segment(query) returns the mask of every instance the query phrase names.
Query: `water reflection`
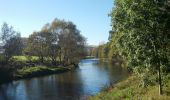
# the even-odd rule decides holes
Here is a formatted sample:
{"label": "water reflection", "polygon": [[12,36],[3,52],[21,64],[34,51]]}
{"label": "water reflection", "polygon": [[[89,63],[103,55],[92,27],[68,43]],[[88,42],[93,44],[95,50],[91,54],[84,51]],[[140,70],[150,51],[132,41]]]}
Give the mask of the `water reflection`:
{"label": "water reflection", "polygon": [[116,65],[111,64],[107,63],[101,63],[96,59],[89,59],[87,60],[82,60],[79,65],[81,66],[78,69],[68,72],[56,75],[45,76],[45,77],[34,78],[27,80],[22,80],[11,82],[11,83],[0,86],[0,100],[69,100],[75,100],[80,99],[85,96],[92,95],[93,95],[99,92],[106,86],[110,85],[110,83],[114,83],[119,80],[127,76],[127,71]]}

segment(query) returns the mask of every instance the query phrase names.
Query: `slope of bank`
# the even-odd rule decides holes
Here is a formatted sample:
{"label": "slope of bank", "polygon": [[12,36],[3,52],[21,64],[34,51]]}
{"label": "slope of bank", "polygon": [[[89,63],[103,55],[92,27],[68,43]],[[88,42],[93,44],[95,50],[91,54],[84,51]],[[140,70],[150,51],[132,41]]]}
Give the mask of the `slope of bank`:
{"label": "slope of bank", "polygon": [[126,79],[118,83],[111,88],[104,91],[94,96],[89,97],[89,100],[125,100],[123,99],[130,100],[170,100],[170,76],[166,83],[163,88],[164,94],[161,96],[159,96],[158,91],[158,86],[148,86],[147,88],[143,88],[139,86],[140,80],[136,77],[133,75],[130,76]]}
{"label": "slope of bank", "polygon": [[23,68],[19,70],[18,69],[14,76],[14,79],[17,79],[28,78],[40,76],[52,74],[61,73],[72,69],[73,67],[68,66],[70,67],[53,67],[39,66],[35,66],[37,67]]}
{"label": "slope of bank", "polygon": [[7,76],[6,76],[1,79],[0,80],[0,84],[6,83],[11,81],[14,80],[24,79],[29,78],[43,76],[52,74],[56,74],[65,72],[71,70],[75,68],[75,66],[71,65],[70,65],[66,67],[61,66],[55,67],[39,66],[31,67],[27,67],[20,69],[16,70],[14,73],[13,77]]}

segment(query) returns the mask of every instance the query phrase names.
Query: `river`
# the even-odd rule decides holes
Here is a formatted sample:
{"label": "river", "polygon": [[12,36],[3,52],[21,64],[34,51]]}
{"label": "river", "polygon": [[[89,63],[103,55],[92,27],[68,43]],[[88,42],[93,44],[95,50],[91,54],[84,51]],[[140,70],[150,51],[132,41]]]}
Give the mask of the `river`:
{"label": "river", "polygon": [[5,84],[1,85],[0,88],[0,100],[77,100],[82,99],[90,95],[94,95],[98,93],[104,89],[105,88],[110,86],[110,85],[115,83],[122,79],[127,77],[128,73],[125,69],[121,68],[118,64],[100,63],[98,59],[85,59],[87,60],[82,60],[79,64],[79,68],[76,69],[71,71],[59,74],[40,77],[15,81]]}

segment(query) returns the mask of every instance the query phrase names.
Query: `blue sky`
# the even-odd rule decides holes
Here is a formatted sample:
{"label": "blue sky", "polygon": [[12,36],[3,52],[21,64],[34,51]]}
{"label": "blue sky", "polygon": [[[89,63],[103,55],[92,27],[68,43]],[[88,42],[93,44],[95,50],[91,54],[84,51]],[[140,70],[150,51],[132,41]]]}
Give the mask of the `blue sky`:
{"label": "blue sky", "polygon": [[108,33],[111,28],[110,23],[111,25],[110,17],[108,17],[113,5],[113,0],[0,0],[0,24],[2,25],[3,22],[7,22],[10,25],[14,26],[14,29],[21,32],[21,36],[23,37],[27,37],[34,31],[39,31],[45,24],[50,22],[56,18],[60,19],[64,19],[67,21],[71,21],[77,25],[77,27],[81,32],[81,34],[87,38],[87,43],[91,45],[97,45],[101,42],[105,41],[106,42],[108,38]]}

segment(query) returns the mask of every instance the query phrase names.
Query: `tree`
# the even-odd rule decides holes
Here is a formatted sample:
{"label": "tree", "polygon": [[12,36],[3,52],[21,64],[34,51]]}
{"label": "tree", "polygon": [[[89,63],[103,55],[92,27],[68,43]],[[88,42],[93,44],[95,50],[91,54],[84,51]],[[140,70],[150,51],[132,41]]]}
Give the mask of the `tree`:
{"label": "tree", "polygon": [[28,46],[26,50],[28,53],[39,57],[42,63],[44,60],[44,58],[50,58],[53,64],[56,64],[59,58],[59,63],[60,65],[62,61],[65,65],[70,64],[78,64],[79,60],[84,56],[84,48],[86,40],[85,39],[80,33],[80,32],[72,22],[67,22],[63,20],[61,20],[55,19],[52,23],[48,24],[45,25],[40,32],[35,32],[31,35],[29,37],[28,42]]}
{"label": "tree", "polygon": [[[50,40],[52,40],[51,47],[56,48],[51,51],[52,54],[50,55],[55,55],[52,53],[56,53],[59,58],[61,64],[62,61],[62,59],[65,64],[75,63],[75,64],[79,62],[79,60],[83,57],[85,52],[84,49],[85,44],[86,40],[85,39],[80,33],[80,32],[72,22],[67,22],[63,20],[56,19],[50,24],[46,24],[46,26],[42,29],[45,30],[51,33],[52,35]],[[49,50],[51,50],[50,48]]]}
{"label": "tree", "polygon": [[[62,62],[62,54],[61,45],[60,47],[58,42],[59,40],[59,35],[62,30],[63,27],[64,29],[64,21],[56,19],[55,20],[50,23],[52,24],[46,24],[44,28],[42,29],[45,30],[51,33],[52,35],[51,40],[53,40],[53,41],[50,47],[52,48],[48,50],[50,51],[49,52],[52,58],[52,59],[57,58],[59,58],[59,64],[63,63]],[[52,49],[53,48],[55,49]]]}
{"label": "tree", "polygon": [[81,35],[79,30],[77,30],[76,26],[71,22],[67,22],[63,23],[63,24],[61,28],[60,27],[59,39],[58,43],[61,48],[64,62],[67,64],[73,63],[71,64],[77,64],[82,57],[84,56],[84,52],[85,38]]}
{"label": "tree", "polygon": [[8,40],[15,35],[15,31],[14,31],[12,26],[7,26],[9,25],[5,22],[4,22],[1,29],[1,40],[3,43],[4,44],[5,44],[7,40]]}
{"label": "tree", "polygon": [[15,36],[6,41],[6,44],[4,46],[5,51],[4,54],[7,59],[11,58],[13,56],[21,55],[22,53],[22,45],[23,45],[21,40],[20,35],[16,35],[18,36]]}
{"label": "tree", "polygon": [[60,48],[57,43],[58,37],[57,39],[57,34],[50,31],[51,30],[45,29],[47,30],[42,30],[41,33],[41,35],[44,39],[44,44],[46,48],[46,52],[45,50],[46,54],[46,57],[49,57],[51,60],[54,66],[55,65],[57,64],[57,57],[58,57],[60,52]]}
{"label": "tree", "polygon": [[43,32],[35,32],[29,36],[28,41],[28,45],[25,51],[26,51],[27,55],[29,53],[31,55],[38,56],[41,62],[43,63],[44,62],[44,58],[45,58],[47,54],[47,50],[48,48],[47,47],[46,38]]}
{"label": "tree", "polygon": [[167,0],[135,0],[115,0],[115,6],[111,14],[112,20],[112,40],[113,45],[115,45],[119,52],[127,62],[128,66],[135,71],[137,71],[140,75],[144,75],[143,78],[148,78],[148,73],[150,72],[154,73],[156,69],[157,73],[158,71],[159,86],[160,92],[158,93],[162,94],[161,70],[161,68],[166,67],[167,67],[168,61],[168,46],[170,42],[170,36],[169,38],[170,30],[170,11],[169,13],[170,5],[168,1],[167,3]]}
{"label": "tree", "polygon": [[0,34],[2,45],[4,50],[3,54],[5,58],[6,62],[13,56],[18,55],[20,55],[22,52],[22,43],[21,39],[20,34],[19,32],[14,31],[12,26],[9,27],[7,23],[5,23],[2,25],[1,32],[1,36]]}

